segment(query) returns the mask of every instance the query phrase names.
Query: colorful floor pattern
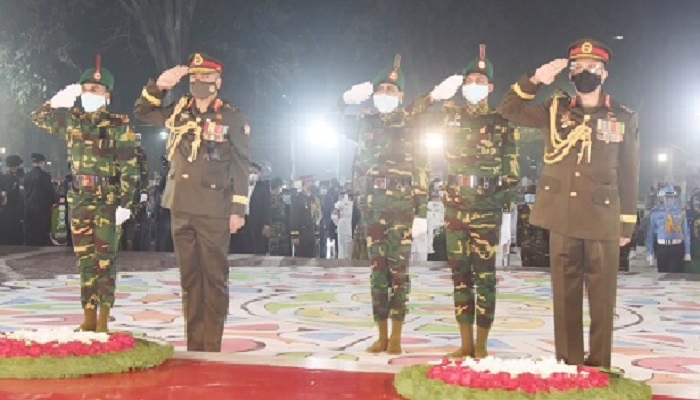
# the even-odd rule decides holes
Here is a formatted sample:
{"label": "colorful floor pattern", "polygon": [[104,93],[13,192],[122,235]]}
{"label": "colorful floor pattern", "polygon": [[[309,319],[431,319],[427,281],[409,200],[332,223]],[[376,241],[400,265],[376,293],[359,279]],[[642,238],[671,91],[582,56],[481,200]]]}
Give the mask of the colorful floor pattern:
{"label": "colorful floor pattern", "polygon": [[[412,267],[412,292],[401,356],[371,355],[364,352],[374,336],[368,287],[368,268],[339,261],[302,261],[268,257],[231,259],[230,276],[230,313],[224,337],[224,352],[273,365],[298,362],[312,367],[315,362],[337,361],[342,368],[357,371],[393,372],[402,366],[438,359],[457,344],[458,335],[451,304],[449,270],[437,263],[423,263]],[[620,275],[613,364],[624,369],[628,377],[649,381],[656,394],[688,399],[700,399],[700,281],[689,275],[663,276],[645,267],[635,266],[633,272]],[[0,251],[0,332],[54,325],[76,326],[81,320],[78,281],[71,254],[58,248],[22,252]],[[179,279],[172,255],[145,253],[120,255],[117,304],[113,314],[112,329],[132,331],[166,339],[182,350],[184,345]],[[492,354],[499,357],[536,357],[553,355],[552,315],[548,272],[514,268],[499,273],[497,319],[488,344]]]}

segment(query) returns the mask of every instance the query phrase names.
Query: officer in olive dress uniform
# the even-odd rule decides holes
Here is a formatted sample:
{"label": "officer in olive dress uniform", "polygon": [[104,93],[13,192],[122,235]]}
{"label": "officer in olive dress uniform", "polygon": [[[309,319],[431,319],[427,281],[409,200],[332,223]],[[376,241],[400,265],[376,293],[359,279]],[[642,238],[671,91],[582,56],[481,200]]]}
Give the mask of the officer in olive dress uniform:
{"label": "officer in olive dress uniform", "polygon": [[[615,299],[620,247],[629,242],[636,222],[639,151],[636,113],[601,91],[608,75],[607,66],[611,54],[609,48],[595,40],[583,39],[569,46],[568,59],[558,59],[542,66],[531,76],[525,75],[514,84],[504,98],[499,109],[501,115],[515,123],[539,129],[545,134],[545,166],[537,186],[537,196],[530,219],[531,223],[550,230],[551,275],[553,291],[555,340],[556,357],[572,365],[587,365],[610,368]],[[568,66],[570,79],[576,87],[576,97],[560,92],[544,103],[531,103],[540,87],[551,83]],[[590,315],[590,354],[584,360],[583,315],[583,292],[584,280],[588,288]]]}
{"label": "officer in olive dress uniform", "polygon": [[32,246],[47,246],[50,242],[51,218],[52,208],[56,200],[56,192],[51,179],[51,175],[42,169],[46,160],[44,155],[39,153],[34,153],[31,155],[34,166],[24,177],[24,184],[26,201],[25,222],[25,245]]}
{"label": "officer in olive dress uniform", "polygon": [[0,175],[0,190],[1,194],[0,205],[0,245],[22,245],[24,236],[23,232],[22,221],[24,206],[24,201],[20,187],[20,170],[23,160],[17,155],[10,155],[6,157],[5,162],[8,168],[8,173]]}
{"label": "officer in olive dress uniform", "polygon": [[[138,118],[151,125],[165,125],[169,130],[167,154],[172,164],[168,175],[162,206],[171,209],[173,238],[177,263],[180,268],[184,315],[186,322],[187,347],[189,351],[220,351],[224,326],[229,307],[227,255],[230,235],[243,226],[248,194],[249,137],[250,129],[242,112],[232,104],[219,98],[223,66],[219,61],[204,53],[195,53],[189,57],[187,66],[177,66],[162,73],[157,81],[148,81],[135,105],[134,112]],[[175,104],[163,105],[163,98],[184,76],[189,74],[189,94],[182,96]]]}

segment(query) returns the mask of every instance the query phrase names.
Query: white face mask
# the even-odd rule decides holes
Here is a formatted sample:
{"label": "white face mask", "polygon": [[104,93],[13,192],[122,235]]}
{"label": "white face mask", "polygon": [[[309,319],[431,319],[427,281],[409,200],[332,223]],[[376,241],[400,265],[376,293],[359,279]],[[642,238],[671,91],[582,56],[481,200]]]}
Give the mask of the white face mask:
{"label": "white face mask", "polygon": [[471,103],[475,104],[479,102],[488,96],[489,90],[488,85],[481,85],[474,83],[470,83],[462,86],[462,91],[463,97]]}
{"label": "white face mask", "polygon": [[94,93],[81,93],[81,101],[84,111],[90,113],[95,112],[102,107],[107,105],[107,102],[105,96],[93,94]]}
{"label": "white face mask", "polygon": [[524,201],[529,204],[531,204],[535,202],[536,195],[534,194],[525,194],[524,197]]}
{"label": "white face mask", "polygon": [[258,175],[256,174],[249,174],[249,182],[256,182],[258,179]]}
{"label": "white face mask", "polygon": [[380,113],[391,113],[397,108],[399,104],[399,100],[398,96],[393,96],[382,94],[377,95],[375,94],[373,98],[374,105]]}
{"label": "white face mask", "polygon": [[321,188],[319,192],[321,194],[319,195],[325,196],[327,194],[328,190],[324,188]]}

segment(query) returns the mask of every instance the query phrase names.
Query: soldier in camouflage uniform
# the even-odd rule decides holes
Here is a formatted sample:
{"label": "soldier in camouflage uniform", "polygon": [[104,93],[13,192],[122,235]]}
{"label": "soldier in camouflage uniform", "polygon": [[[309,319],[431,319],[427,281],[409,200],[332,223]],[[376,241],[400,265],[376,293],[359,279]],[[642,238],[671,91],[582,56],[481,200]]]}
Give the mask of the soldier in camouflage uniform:
{"label": "soldier in camouflage uniform", "polygon": [[120,250],[137,251],[144,251],[148,249],[141,249],[142,242],[141,238],[142,230],[148,228],[141,225],[145,222],[138,219],[139,211],[142,206],[141,196],[148,193],[148,182],[147,159],[143,148],[141,145],[141,134],[135,133],[135,154],[137,166],[139,172],[136,187],[131,205],[131,218],[122,224],[122,233]]}
{"label": "soldier in camouflage uniform", "polygon": [[[400,55],[396,56],[394,64],[383,70],[372,83],[368,82],[355,86],[342,96],[346,104],[356,104],[372,96],[379,113],[364,116],[360,120],[357,161],[355,176],[355,185],[360,187],[363,224],[366,229],[367,245],[371,268],[371,289],[374,320],[378,323],[379,337],[366,351],[373,353],[385,351],[389,354],[401,354],[401,331],[406,312],[406,302],[410,286],[408,271],[414,215],[423,220],[422,229],[427,232],[426,213],[428,187],[427,158],[419,131],[406,126],[414,115],[425,110],[428,98],[420,98],[412,105],[403,109],[398,107],[402,99],[405,79],[400,69]],[[390,316],[392,320],[392,332],[389,338],[387,320]]]}
{"label": "soldier in camouflage uniform", "polygon": [[[492,90],[493,66],[485,56],[485,46],[481,44],[479,57],[474,59],[463,71],[462,93],[466,100],[465,106],[443,105],[446,112],[446,132],[444,152],[448,176],[445,194],[445,219],[448,262],[453,272],[455,314],[460,328],[461,346],[449,357],[470,357],[483,358],[487,356],[487,338],[494,319],[496,296],[495,254],[498,245],[503,210],[510,210],[515,197],[519,175],[517,142],[518,132],[488,105],[488,95]],[[476,344],[473,337],[473,325],[475,321],[477,326]]]}
{"label": "soldier in camouflage uniform", "polygon": [[271,191],[271,200],[269,246],[269,254],[272,256],[291,256],[291,240],[288,225],[288,219],[286,209],[287,207],[284,201],[281,193],[281,189],[283,182],[281,178],[273,178],[270,183]]}
{"label": "soldier in camouflage uniform", "polygon": [[[138,177],[134,148],[135,137],[127,116],[109,113],[107,107],[114,82],[113,75],[105,68],[101,68],[98,55],[96,68],[89,69],[83,73],[78,84],[68,85],[32,115],[33,124],[51,133],[61,135],[66,139],[69,160],[74,178],[72,189],[68,193],[68,199],[72,212],[71,224],[74,248],[81,279],[81,301],[84,312],[84,318],[79,330],[106,332],[110,311],[114,304],[116,272],[115,258],[120,232],[120,225],[131,215],[129,210]],[[82,110],[73,106],[77,96],[81,96]],[[97,306],[101,311],[97,317]]]}

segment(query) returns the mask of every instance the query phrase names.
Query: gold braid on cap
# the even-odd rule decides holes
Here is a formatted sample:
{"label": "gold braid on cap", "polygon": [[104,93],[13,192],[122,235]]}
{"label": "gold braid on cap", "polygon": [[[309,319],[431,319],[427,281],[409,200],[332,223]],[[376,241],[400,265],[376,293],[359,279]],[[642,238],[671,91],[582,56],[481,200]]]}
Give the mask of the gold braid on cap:
{"label": "gold braid on cap", "polygon": [[571,149],[580,141],[581,145],[578,155],[577,164],[581,163],[583,157],[587,152],[587,162],[590,164],[592,140],[591,141],[592,128],[586,124],[590,121],[590,115],[584,115],[583,123],[572,130],[566,138],[562,138],[557,129],[557,120],[558,98],[555,97],[550,107],[550,143],[554,150],[550,152],[545,149],[544,160],[545,164],[553,164],[559,162],[568,155]]}
{"label": "gold braid on cap", "polygon": [[178,147],[183,136],[188,133],[193,133],[194,137],[192,144],[191,152],[188,161],[190,162],[194,161],[201,143],[201,138],[202,128],[198,122],[194,120],[190,120],[184,125],[175,126],[175,117],[180,114],[183,108],[188,104],[188,97],[182,97],[176,105],[172,114],[165,122],[165,126],[169,129],[169,135],[166,147],[168,151],[168,160],[171,161],[175,152]]}

